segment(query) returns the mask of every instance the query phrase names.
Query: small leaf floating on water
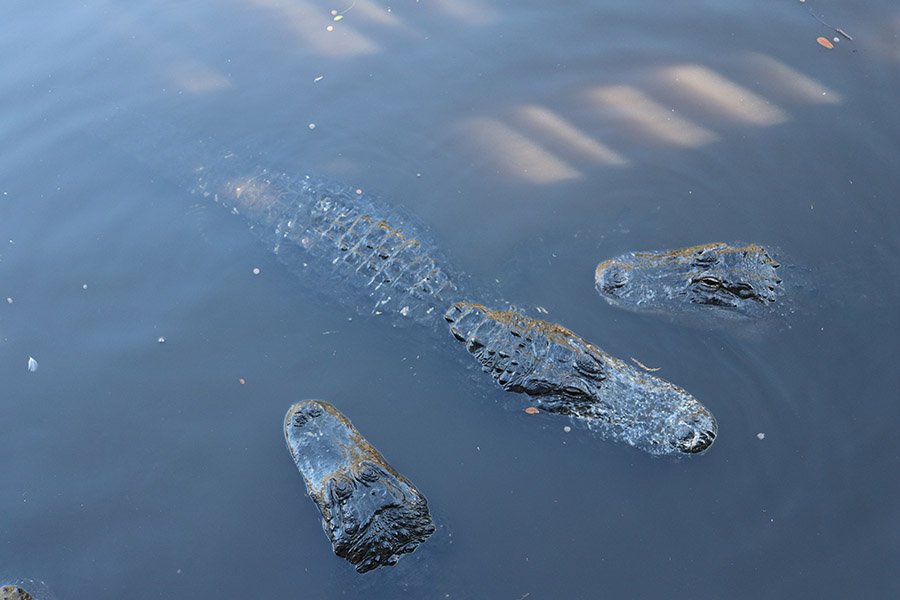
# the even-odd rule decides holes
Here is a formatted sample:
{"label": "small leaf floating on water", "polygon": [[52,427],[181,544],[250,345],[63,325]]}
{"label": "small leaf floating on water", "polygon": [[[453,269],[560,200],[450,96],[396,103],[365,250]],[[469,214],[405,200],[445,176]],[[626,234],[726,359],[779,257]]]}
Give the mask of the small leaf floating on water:
{"label": "small leaf floating on water", "polygon": [[339,14],[338,15],[334,15],[333,18],[334,21],[339,21],[343,19],[344,18],[343,15]]}
{"label": "small leaf floating on water", "polygon": [[833,49],[834,47],[833,43],[825,37],[819,36],[816,41],[822,46],[828,49]]}
{"label": "small leaf floating on water", "polygon": [[540,413],[539,409],[533,406],[530,406],[526,408],[525,407],[524,412],[531,415]]}
{"label": "small leaf floating on water", "polygon": [[27,363],[27,369],[29,372],[33,372],[37,371],[38,367],[38,363],[33,357],[29,356]]}

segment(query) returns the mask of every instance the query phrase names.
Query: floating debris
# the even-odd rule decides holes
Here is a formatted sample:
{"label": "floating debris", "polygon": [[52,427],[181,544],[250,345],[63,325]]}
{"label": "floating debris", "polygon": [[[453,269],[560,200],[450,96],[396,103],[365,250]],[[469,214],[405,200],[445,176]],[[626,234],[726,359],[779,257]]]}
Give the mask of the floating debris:
{"label": "floating debris", "polygon": [[30,372],[36,372],[38,369],[38,362],[33,357],[29,356],[27,363],[27,370]]}
{"label": "floating debris", "polygon": [[343,15],[339,14],[333,16],[333,21],[339,21],[343,19],[344,18]]}
{"label": "floating debris", "polygon": [[649,367],[647,366],[637,359],[633,357],[630,357],[633,362],[641,368],[646,371],[651,372],[655,372],[661,370],[661,368],[657,368]]}
{"label": "floating debris", "polygon": [[158,343],[160,344],[164,344],[166,341],[165,337],[161,336],[158,339]]}
{"label": "floating debris", "polygon": [[[807,6],[807,8],[811,16],[812,16],[823,25],[828,28],[834,31],[849,41],[853,41],[853,38],[843,30],[834,26],[829,24],[813,11],[812,7]],[[801,0],[801,3],[805,3],[805,0]]]}
{"label": "floating debris", "polygon": [[332,25],[328,25],[326,28],[326,31],[331,32],[333,32],[334,28]]}
{"label": "floating debris", "polygon": [[543,314],[549,314],[548,310],[542,306],[536,306],[535,309],[538,313]]}
{"label": "floating debris", "polygon": [[308,127],[310,130],[314,130],[316,128],[316,124],[314,123],[309,123]]}
{"label": "floating debris", "polygon": [[246,384],[246,380],[243,378],[239,378],[239,383],[240,385],[244,385]]}
{"label": "floating debris", "polygon": [[257,266],[252,269],[252,273],[255,275],[259,275],[261,271],[260,270]]}
{"label": "floating debris", "polygon": [[320,75],[314,78],[314,83],[321,81],[324,77],[323,75]]}
{"label": "floating debris", "polygon": [[833,43],[831,41],[824,37],[820,36],[816,40],[820,45],[828,49],[833,49],[834,47]]}
{"label": "floating debris", "polygon": [[761,432],[759,434],[758,432],[756,436],[759,440],[763,440],[765,437],[765,433]]}
{"label": "floating debris", "polygon": [[83,291],[88,289],[88,285],[89,284],[85,283],[82,286]]}
{"label": "floating debris", "polygon": [[571,427],[567,425],[563,427],[563,431],[567,433],[571,432]]}
{"label": "floating debris", "polygon": [[13,304],[13,302],[14,302],[12,297],[7,297],[6,300],[7,304]]}
{"label": "floating debris", "polygon": [[540,412],[538,408],[533,406],[530,406],[526,408],[525,407],[524,412],[531,415],[536,414]]}

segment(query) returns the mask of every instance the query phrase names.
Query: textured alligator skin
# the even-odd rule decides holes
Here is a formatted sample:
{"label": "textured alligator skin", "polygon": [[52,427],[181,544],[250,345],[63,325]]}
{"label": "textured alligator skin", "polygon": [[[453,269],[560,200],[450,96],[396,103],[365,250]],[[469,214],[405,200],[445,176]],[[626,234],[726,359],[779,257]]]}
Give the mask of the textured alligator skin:
{"label": "textured alligator skin", "polygon": [[308,178],[297,179],[261,170],[250,176],[226,181],[218,185],[201,172],[196,191],[230,207],[247,218],[252,227],[284,263],[297,272],[332,264],[334,273],[351,287],[360,288],[365,302],[358,310],[378,315],[387,314],[399,321],[435,322],[452,300],[458,298],[458,286],[441,267],[430,244],[415,234],[407,219],[398,214],[386,214],[383,206],[377,205],[361,190]]}
{"label": "textured alligator skin", "polygon": [[[469,349],[491,370],[506,390],[540,396],[547,410],[577,416],[609,438],[658,454],[669,452],[698,453],[710,446],[716,434],[715,421],[703,406],[685,391],[658,378],[641,373],[595,348],[564,328],[509,312],[470,308],[469,316],[481,311],[483,323],[494,323],[512,336],[497,336],[483,343],[495,354],[473,351],[488,328],[468,328],[472,318],[459,323],[459,304],[447,311],[449,306],[463,297],[459,287],[435,257],[430,244],[422,242],[409,222],[355,189],[306,178],[297,179],[264,171],[215,185],[216,178],[200,171],[196,190],[246,217],[255,231],[290,268],[303,270],[317,264],[330,264],[349,286],[361,288],[362,294],[346,296],[365,298],[364,311],[393,316],[395,321],[431,322],[445,315],[455,336],[473,340]],[[575,347],[582,349],[580,357],[595,357],[604,370],[602,378],[573,380],[575,372],[558,365],[561,356]],[[539,393],[533,378],[525,384],[503,382],[494,369],[502,366],[507,374],[542,374],[546,393]],[[541,333],[543,342],[521,346],[515,338],[514,321],[529,324],[527,330]],[[575,401],[581,393],[572,386],[580,382],[587,388],[582,395],[592,397],[592,403]],[[514,355],[515,365],[500,362],[504,354]]]}
{"label": "textured alligator skin", "polygon": [[33,596],[23,589],[15,585],[0,586],[0,600],[34,600]]}
{"label": "textured alligator skin", "polygon": [[632,252],[601,262],[595,272],[595,287],[602,297],[614,305],[635,310],[662,312],[683,312],[714,307],[747,317],[763,316],[770,313],[783,295],[782,281],[777,271],[779,265],[763,247],[754,244],[746,245],[714,243],[672,250],[647,252]]}
{"label": "textured alligator skin", "polygon": [[545,411],[572,416],[607,438],[626,443],[653,454],[701,453],[713,443],[717,430],[716,421],[707,409],[683,389],[632,367],[609,355],[562,326],[531,318],[511,310],[491,310],[478,304],[459,302],[444,314],[453,334],[505,390],[529,394]]}
{"label": "textured alligator skin", "polygon": [[293,405],[287,412],[284,423],[284,433],[288,448],[305,482],[308,493],[323,516],[323,528],[331,541],[335,553],[355,565],[358,572],[363,573],[384,565],[394,565],[400,556],[413,551],[435,531],[425,498],[414,485],[392,468],[379,453],[338,410],[326,402],[310,400]]}

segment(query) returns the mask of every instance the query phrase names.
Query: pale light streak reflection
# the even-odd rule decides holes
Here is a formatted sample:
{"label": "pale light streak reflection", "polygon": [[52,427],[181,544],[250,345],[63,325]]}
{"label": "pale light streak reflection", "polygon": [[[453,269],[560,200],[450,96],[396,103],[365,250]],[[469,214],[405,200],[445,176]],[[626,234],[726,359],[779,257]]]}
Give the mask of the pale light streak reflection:
{"label": "pale light streak reflection", "polygon": [[536,105],[527,105],[516,108],[513,114],[548,138],[554,138],[566,148],[575,152],[596,163],[617,166],[627,165],[628,161],[613,150],[597,141],[548,108]]}
{"label": "pale light streak reflection", "polygon": [[494,9],[490,8],[486,4],[472,0],[432,0],[427,4],[439,10],[448,16],[466,24],[473,25],[486,25],[496,20],[498,15]]}
{"label": "pale light streak reflection", "polygon": [[466,134],[489,159],[497,163],[507,174],[531,183],[546,184],[581,178],[580,172],[530,139],[496,119],[484,117],[477,117],[464,121],[463,128]]}
{"label": "pale light streak reflection", "polygon": [[[306,0],[245,0],[247,3],[275,13],[283,23],[300,37],[304,46],[323,56],[342,57],[352,57],[376,53],[381,50],[377,44],[357,31],[347,23],[349,17],[335,23],[329,11]],[[325,29],[330,25],[335,29],[330,32]]]}
{"label": "pale light streak reflection", "polygon": [[364,16],[366,19],[383,26],[398,27],[402,27],[402,21],[392,12],[388,12],[387,8],[370,0],[353,0],[352,9],[347,9],[335,8],[349,20],[353,19],[359,16]]}
{"label": "pale light streak reflection", "polygon": [[690,96],[692,100],[731,119],[755,125],[769,126],[784,122],[789,119],[787,113],[774,104],[703,66],[691,64],[667,68],[663,71],[662,78],[675,85],[678,90]]}
{"label": "pale light streak reflection", "polygon": [[755,69],[757,76],[779,92],[790,98],[810,103],[833,104],[839,104],[843,102],[841,95],[815,80],[791,68],[772,57],[759,53],[750,53],[747,59],[751,67]]}
{"label": "pale light streak reflection", "polygon": [[674,111],[659,104],[640,91],[630,86],[619,85],[597,87],[587,90],[586,99],[598,108],[620,117],[627,125],[670,144],[686,147],[698,147],[718,140],[717,134],[694,123],[678,115]]}
{"label": "pale light streak reflection", "polygon": [[190,60],[188,63],[176,65],[170,68],[168,75],[173,82],[179,87],[190,94],[200,94],[220,91],[231,87],[231,82],[228,78],[204,65]]}

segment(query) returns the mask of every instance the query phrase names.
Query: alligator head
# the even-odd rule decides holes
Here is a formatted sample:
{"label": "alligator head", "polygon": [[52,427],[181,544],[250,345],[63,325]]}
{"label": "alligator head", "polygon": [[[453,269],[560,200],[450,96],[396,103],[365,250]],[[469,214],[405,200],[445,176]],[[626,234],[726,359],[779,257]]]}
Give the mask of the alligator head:
{"label": "alligator head", "polygon": [[686,310],[696,306],[713,306],[736,310],[749,315],[763,307],[775,303],[780,295],[782,281],[776,271],[779,265],[764,248],[754,244],[741,246],[722,243],[709,244],[659,252],[632,252],[601,262],[595,272],[595,286],[600,295],[611,303],[628,308],[652,310]]}
{"label": "alligator head", "polygon": [[394,470],[339,411],[324,401],[308,400],[294,405],[288,410],[284,425],[286,442],[296,465],[304,479],[308,492],[323,516],[323,527],[332,543],[335,554],[349,560],[361,574],[383,565],[395,565],[400,555],[414,551],[434,530],[426,499],[408,480]]}
{"label": "alligator head", "polygon": [[445,314],[452,336],[465,344],[466,348],[506,391],[528,394],[545,411],[570,416],[605,436],[642,449],[653,454],[696,454],[705,451],[715,440],[717,427],[714,417],[701,403],[683,389],[624,363],[562,326],[529,317],[512,310],[492,310],[478,304],[461,302],[452,306]]}

